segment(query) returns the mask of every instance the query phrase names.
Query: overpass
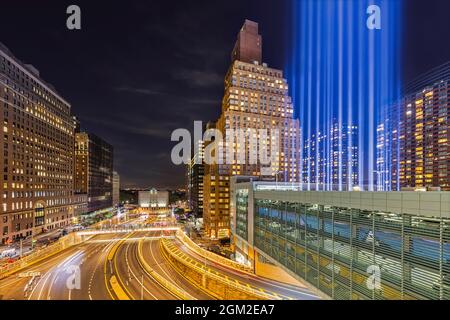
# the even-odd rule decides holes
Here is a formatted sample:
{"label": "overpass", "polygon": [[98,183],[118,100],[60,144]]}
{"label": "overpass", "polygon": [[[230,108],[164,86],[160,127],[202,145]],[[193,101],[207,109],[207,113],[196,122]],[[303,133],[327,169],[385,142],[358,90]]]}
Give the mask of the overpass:
{"label": "overpass", "polygon": [[169,227],[144,227],[140,228],[140,227],[118,228],[113,228],[94,230],[88,230],[76,232],[77,236],[90,236],[104,234],[111,234],[137,232],[175,232],[179,230],[179,227],[176,227],[173,226]]}

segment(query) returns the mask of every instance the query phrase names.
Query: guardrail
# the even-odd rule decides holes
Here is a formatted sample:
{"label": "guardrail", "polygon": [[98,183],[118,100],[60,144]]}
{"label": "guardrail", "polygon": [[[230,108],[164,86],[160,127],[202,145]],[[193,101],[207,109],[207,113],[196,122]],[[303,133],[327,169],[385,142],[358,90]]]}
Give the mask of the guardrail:
{"label": "guardrail", "polygon": [[176,233],[177,238],[191,250],[200,255],[215,263],[221,264],[226,267],[236,269],[240,271],[253,274],[253,269],[247,266],[241,264],[232,260],[225,258],[219,255],[202,248],[191,239],[180,229]]}
{"label": "guardrail", "polygon": [[19,271],[36,263],[52,256],[70,247],[82,243],[88,239],[79,236],[73,233],[59,239],[56,243],[51,244],[44,248],[42,248],[16,261],[10,264],[0,267],[0,279],[7,277]]}
{"label": "guardrail", "polygon": [[146,272],[152,278],[163,287],[170,291],[173,294],[183,300],[196,300],[196,298],[180,288],[174,285],[169,281],[154,271],[154,269],[150,267],[143,257],[142,249],[143,241],[144,240],[140,240],[138,246],[138,250],[139,262]]}
{"label": "guardrail", "polygon": [[[224,275],[220,275],[213,272],[208,268],[197,261],[189,257],[180,250],[172,243],[165,239],[161,240],[163,252],[165,252],[169,255],[168,258],[179,263],[185,267],[185,270],[178,270],[176,265],[175,269],[188,280],[192,282],[194,285],[199,286],[210,294],[219,299],[232,300],[238,300],[243,298],[247,300],[259,299],[260,300],[279,300],[283,299],[279,295],[249,286],[248,284],[239,282],[235,279],[231,279]],[[199,281],[187,276],[185,272],[187,270],[196,272]],[[210,286],[220,287],[220,290],[212,290],[208,288]]]}
{"label": "guardrail", "polygon": [[150,227],[146,228],[136,227],[134,228],[118,228],[104,229],[94,230],[80,231],[76,234],[81,236],[90,235],[105,234],[118,233],[142,232],[163,231],[176,231],[180,229],[177,227]]}

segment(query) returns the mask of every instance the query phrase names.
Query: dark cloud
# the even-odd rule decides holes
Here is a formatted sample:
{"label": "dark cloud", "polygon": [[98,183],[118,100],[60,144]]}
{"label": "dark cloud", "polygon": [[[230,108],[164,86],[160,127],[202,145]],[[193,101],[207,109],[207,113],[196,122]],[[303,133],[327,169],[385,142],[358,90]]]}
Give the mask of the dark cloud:
{"label": "dark cloud", "polygon": [[127,92],[132,94],[136,94],[151,95],[162,95],[167,93],[164,93],[164,92],[156,90],[144,88],[139,88],[123,87],[119,87],[114,89],[121,92]]}

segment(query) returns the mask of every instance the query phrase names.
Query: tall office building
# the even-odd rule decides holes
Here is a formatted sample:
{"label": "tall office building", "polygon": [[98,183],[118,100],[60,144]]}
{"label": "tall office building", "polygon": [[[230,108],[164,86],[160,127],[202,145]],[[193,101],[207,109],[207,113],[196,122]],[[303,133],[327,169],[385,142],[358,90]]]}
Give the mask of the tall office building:
{"label": "tall office building", "polygon": [[[288,95],[288,86],[282,71],[268,67],[262,60],[262,39],[258,32],[258,23],[246,20],[240,32],[232,54],[232,63],[225,79],[225,90],[222,106],[222,113],[215,126],[224,135],[223,149],[231,148],[234,152],[232,163],[220,163],[213,165],[206,165],[204,181],[204,225],[207,236],[214,238],[230,237],[230,176],[253,176],[261,179],[294,182],[299,181],[300,172],[299,165],[300,154],[299,141],[299,121],[293,119],[293,110],[291,99]],[[253,144],[256,140],[267,147],[267,156],[276,160],[267,165],[251,160],[251,154],[258,148]],[[245,142],[232,143],[227,134],[227,130],[244,130],[247,134]],[[266,129],[267,137],[260,136],[259,129]],[[273,148],[274,143],[278,143],[279,149]],[[245,161],[241,161],[240,156],[244,156]]]}
{"label": "tall office building", "polygon": [[418,78],[406,87],[406,94],[400,101],[392,106],[385,120],[379,127],[378,138],[379,155],[377,160],[380,165],[379,171],[382,178],[379,182],[379,188],[398,190],[409,188],[439,188],[446,191],[450,190],[450,62],[434,69]]}
{"label": "tall office building", "polygon": [[76,156],[75,185],[75,192],[88,195],[88,211],[91,212],[112,207],[113,203],[113,147],[102,139],[90,133],[81,132],[76,134],[76,146],[75,150]]}
{"label": "tall office building", "polygon": [[4,45],[0,44],[0,121],[2,125],[2,136],[0,141],[2,173],[0,177],[0,192],[1,196],[0,215],[0,235],[1,243],[6,243],[47,230],[66,226],[72,222],[76,215],[85,209],[85,198],[74,195],[73,171],[74,167],[74,140],[75,122],[71,115],[71,105],[57,93],[55,89],[41,78],[38,69],[20,62]]}
{"label": "tall office building", "polygon": [[113,206],[116,206],[120,204],[120,178],[119,174],[115,171],[113,171],[113,185],[112,198],[112,202]]}
{"label": "tall office building", "polygon": [[331,124],[329,132],[325,133],[313,133],[310,138],[305,140],[303,148],[303,162],[302,181],[305,186],[305,190],[342,191],[351,191],[353,186],[357,186],[359,182],[359,173],[358,130],[358,126],[344,124],[341,128],[336,120]]}
{"label": "tall office building", "polygon": [[191,162],[187,167],[187,184],[188,186],[187,191],[189,207],[197,218],[201,218],[203,215],[203,204],[204,190],[203,186],[204,170],[205,165],[204,162],[204,141],[198,141],[198,151],[196,152],[191,160]]}

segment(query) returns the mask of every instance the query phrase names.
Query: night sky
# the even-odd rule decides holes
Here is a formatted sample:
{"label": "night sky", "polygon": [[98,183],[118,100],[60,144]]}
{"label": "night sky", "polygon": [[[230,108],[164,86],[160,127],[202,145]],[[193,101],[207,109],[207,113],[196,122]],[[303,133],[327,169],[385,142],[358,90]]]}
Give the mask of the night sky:
{"label": "night sky", "polygon": [[[34,65],[40,72],[43,79],[55,86],[58,92],[72,104],[72,112],[81,120],[83,128],[100,136],[115,147],[115,168],[121,176],[122,187],[183,187],[185,168],[171,165],[170,154],[173,144],[170,140],[171,131],[178,128],[192,129],[194,120],[208,121],[218,119],[223,91],[223,79],[230,64],[230,56],[238,31],[246,18],[259,22],[263,37],[264,59],[271,66],[283,69],[285,65],[288,20],[287,0],[175,0],[81,1],[47,0],[33,1],[2,1],[0,8],[0,39],[20,60]],[[403,65],[405,82],[425,71],[450,59],[450,18],[450,0],[405,0],[405,13]],[[82,12],[82,31],[69,31],[66,27],[66,7],[71,4],[80,5]]]}

